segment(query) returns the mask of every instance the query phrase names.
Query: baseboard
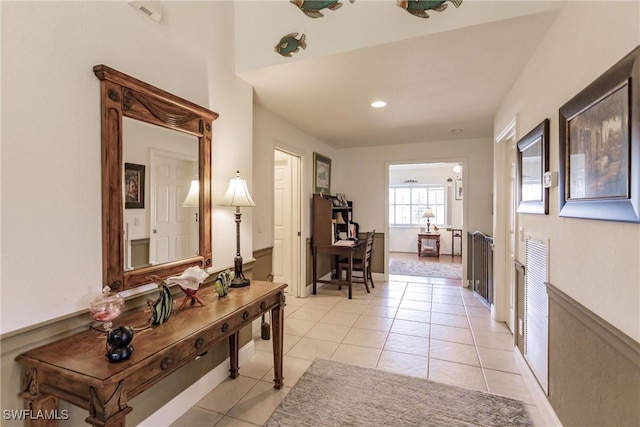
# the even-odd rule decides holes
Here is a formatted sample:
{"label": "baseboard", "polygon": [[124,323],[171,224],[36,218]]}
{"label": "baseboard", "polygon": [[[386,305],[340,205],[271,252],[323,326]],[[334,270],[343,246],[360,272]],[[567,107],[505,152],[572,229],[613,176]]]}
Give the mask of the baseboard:
{"label": "baseboard", "polygon": [[[202,377],[188,388],[167,403],[139,424],[139,426],[153,427],[163,425],[169,425],[175,421],[209,393],[214,388],[225,380],[229,375],[229,357],[215,368]],[[239,364],[245,363],[251,359],[255,354],[255,345],[253,340],[252,340],[239,350]]]}
{"label": "baseboard", "polygon": [[528,389],[543,420],[545,426],[562,426],[561,422],[557,416],[545,394],[523,356],[519,351],[518,347],[514,347],[514,357],[521,373],[524,382]]}

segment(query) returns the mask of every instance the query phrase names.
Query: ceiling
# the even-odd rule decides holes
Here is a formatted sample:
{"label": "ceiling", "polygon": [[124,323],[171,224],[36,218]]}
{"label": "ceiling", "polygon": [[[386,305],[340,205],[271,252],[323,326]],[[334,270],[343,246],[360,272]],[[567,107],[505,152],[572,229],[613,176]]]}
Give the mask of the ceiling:
{"label": "ceiling", "polygon": [[[444,12],[428,11],[430,18],[426,19],[411,15],[396,6],[394,1],[376,1],[357,0],[352,4],[345,1],[339,10],[323,10],[324,18],[309,18],[288,1],[251,3],[241,2],[236,5],[236,67],[238,75],[254,87],[255,102],[309,134],[337,148],[358,147],[493,137],[493,116],[565,2],[517,1],[513,2],[464,0],[458,9],[451,4]],[[292,59],[275,54],[274,46],[280,37],[291,32],[306,34],[307,49],[294,53]],[[370,108],[370,102],[383,98],[389,105],[380,109]],[[252,37],[246,37],[248,27],[253,29]],[[261,28],[270,35],[257,36]]]}

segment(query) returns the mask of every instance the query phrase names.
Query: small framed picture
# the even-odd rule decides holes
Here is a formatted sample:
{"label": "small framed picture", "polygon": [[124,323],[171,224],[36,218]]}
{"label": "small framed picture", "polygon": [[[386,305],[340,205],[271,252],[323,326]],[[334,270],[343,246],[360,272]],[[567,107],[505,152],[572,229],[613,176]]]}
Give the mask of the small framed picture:
{"label": "small framed picture", "polygon": [[456,179],[454,188],[455,192],[455,200],[462,200],[463,198],[463,186],[462,179]]}
{"label": "small framed picture", "polygon": [[143,209],[145,206],[145,166],[131,163],[125,163],[124,180],[124,187],[125,209]]}
{"label": "small framed picture", "polygon": [[314,152],[314,192],[319,194],[330,195],[331,173],[331,159]]}

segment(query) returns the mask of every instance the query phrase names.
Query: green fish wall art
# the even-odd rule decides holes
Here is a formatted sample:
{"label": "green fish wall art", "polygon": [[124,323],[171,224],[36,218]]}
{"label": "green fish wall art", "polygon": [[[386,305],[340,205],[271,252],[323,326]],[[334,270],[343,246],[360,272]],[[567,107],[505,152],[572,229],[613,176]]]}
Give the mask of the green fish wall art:
{"label": "green fish wall art", "polygon": [[299,33],[295,32],[283,36],[279,42],[275,47],[275,51],[279,54],[285,57],[291,57],[293,53],[299,52],[300,48],[305,49],[307,47],[305,39],[305,34],[303,34],[298,38]]}
{"label": "green fish wall art", "polygon": [[[336,10],[342,7],[342,3],[339,2],[339,0],[290,0],[290,2],[297,6],[303,13],[312,18],[320,18],[324,16],[321,10],[326,8],[330,10]],[[351,4],[356,0],[350,0]]]}
{"label": "green fish wall art", "polygon": [[430,18],[426,11],[429,10],[440,12],[444,11],[448,7],[447,1],[450,1],[457,9],[462,4],[462,0],[443,0],[439,1],[435,0],[397,0],[397,6],[402,8],[412,15],[423,18]]}

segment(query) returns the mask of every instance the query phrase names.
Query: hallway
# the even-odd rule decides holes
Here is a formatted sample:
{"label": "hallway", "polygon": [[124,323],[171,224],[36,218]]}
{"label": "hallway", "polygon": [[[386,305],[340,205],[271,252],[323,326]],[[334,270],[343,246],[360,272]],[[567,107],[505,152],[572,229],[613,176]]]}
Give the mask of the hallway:
{"label": "hallway", "polygon": [[367,294],[362,285],[355,285],[353,300],[346,300],[346,290],[338,291],[336,287],[327,285],[320,288],[317,295],[302,299],[288,298],[285,311],[284,388],[276,391],[272,386],[272,363],[271,342],[259,339],[255,342],[257,354],[240,368],[240,377],[235,380],[227,379],[172,425],[177,426],[247,426],[262,425],[315,358],[329,359],[428,379],[440,382],[517,398],[525,403],[536,425],[547,425],[535,404],[536,400],[529,390],[530,379],[523,374],[513,351],[513,336],[503,323],[493,321],[486,306],[469,289],[443,284],[441,279],[392,276],[392,280],[385,283],[378,281],[371,293]]}

